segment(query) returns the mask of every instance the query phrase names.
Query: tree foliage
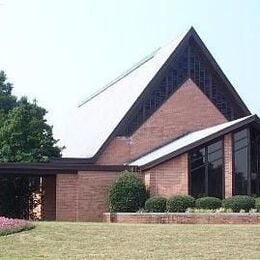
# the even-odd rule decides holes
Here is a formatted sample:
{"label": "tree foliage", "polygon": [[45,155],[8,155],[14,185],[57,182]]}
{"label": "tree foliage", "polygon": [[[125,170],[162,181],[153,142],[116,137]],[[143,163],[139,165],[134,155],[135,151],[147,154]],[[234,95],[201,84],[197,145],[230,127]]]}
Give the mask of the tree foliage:
{"label": "tree foliage", "polygon": [[[46,121],[45,116],[47,112],[45,109],[37,105],[36,101],[31,102],[25,97],[19,99],[12,94],[13,86],[8,81],[5,73],[1,70],[0,75],[0,162],[46,162],[51,157],[60,157],[62,149],[57,146],[57,140],[53,136],[52,127]],[[24,218],[28,217],[35,202],[33,193],[36,192],[39,185],[39,178],[34,177],[16,176],[11,175],[6,177],[0,176],[0,214],[10,217],[17,217]]]}
{"label": "tree foliage", "polygon": [[8,113],[12,108],[16,106],[16,97],[12,95],[12,91],[13,87],[11,83],[7,82],[7,78],[5,73],[2,71],[0,71],[0,126],[3,123]]}
{"label": "tree foliage", "polygon": [[31,162],[36,161],[38,162],[47,161],[49,157],[59,157],[61,152],[60,148],[56,146],[57,140],[53,139],[52,127],[47,124],[45,118],[46,110],[40,107],[35,103],[29,103],[26,98],[22,98],[18,103],[19,104],[9,112],[4,122],[0,128],[0,160],[4,162],[22,162],[20,161]]}

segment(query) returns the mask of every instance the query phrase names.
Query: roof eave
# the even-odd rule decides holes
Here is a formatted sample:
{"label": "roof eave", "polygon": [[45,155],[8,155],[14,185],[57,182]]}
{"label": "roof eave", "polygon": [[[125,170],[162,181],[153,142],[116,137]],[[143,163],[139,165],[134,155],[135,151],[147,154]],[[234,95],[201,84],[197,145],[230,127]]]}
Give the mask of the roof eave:
{"label": "roof eave", "polygon": [[147,170],[154,167],[155,166],[173,158],[185,153],[195,148],[213,140],[220,137],[220,136],[225,135],[246,125],[254,122],[258,124],[260,127],[260,120],[257,115],[253,115],[253,116],[248,118],[243,121],[238,123],[235,125],[228,127],[225,129],[219,131],[211,135],[201,139],[191,144],[185,146],[173,152],[161,157],[146,164],[139,166],[141,170]]}
{"label": "roof eave", "polygon": [[45,175],[68,174],[76,174],[80,171],[84,172],[93,171],[102,172],[100,171],[115,172],[120,172],[126,170],[138,170],[138,167],[134,166],[126,165],[96,165],[84,163],[69,163],[71,164],[61,162],[57,163],[52,162],[40,163],[32,163],[12,162],[7,163],[0,163],[0,175],[16,175],[20,174],[27,175]]}

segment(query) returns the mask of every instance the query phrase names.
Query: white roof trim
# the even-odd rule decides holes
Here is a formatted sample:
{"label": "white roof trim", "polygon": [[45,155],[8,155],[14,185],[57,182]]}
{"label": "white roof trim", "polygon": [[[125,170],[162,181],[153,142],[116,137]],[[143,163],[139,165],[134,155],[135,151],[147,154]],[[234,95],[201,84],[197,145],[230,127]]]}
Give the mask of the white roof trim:
{"label": "white roof trim", "polygon": [[157,149],[152,152],[147,154],[140,158],[132,162],[128,165],[133,166],[138,166],[140,167],[149,164],[154,161],[158,160],[158,159],[181,149],[196,142],[213,134],[215,134],[227,128],[235,125],[240,122],[242,122],[247,119],[251,117],[254,117],[254,115],[250,115],[250,116],[245,117],[232,121],[221,124],[201,130],[190,133],[162,147]]}

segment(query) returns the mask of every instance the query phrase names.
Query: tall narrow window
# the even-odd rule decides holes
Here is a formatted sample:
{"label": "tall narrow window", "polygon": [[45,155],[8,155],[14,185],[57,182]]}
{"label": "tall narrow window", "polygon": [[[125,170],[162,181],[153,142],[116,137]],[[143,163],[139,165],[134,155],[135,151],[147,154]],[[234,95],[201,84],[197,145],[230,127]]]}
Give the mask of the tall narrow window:
{"label": "tall narrow window", "polygon": [[223,142],[222,140],[209,145],[202,148],[193,150],[190,154],[190,194],[196,198],[206,196],[212,196],[222,198],[223,196]]}
{"label": "tall narrow window", "polygon": [[238,132],[234,134],[234,189],[235,187],[234,192],[235,195],[242,194],[250,194],[249,175],[249,142],[250,138],[249,133],[249,129],[245,129],[243,130]]}
{"label": "tall narrow window", "polygon": [[250,157],[251,161],[251,171],[250,169],[251,175],[251,195],[255,196],[259,196],[260,194],[260,136],[258,132],[256,130],[252,129],[251,128],[250,141],[251,146],[250,149],[251,153]]}
{"label": "tall narrow window", "polygon": [[220,141],[208,146],[208,194],[209,196],[218,197],[222,197],[223,189],[222,191],[223,185],[223,152],[222,141]]}
{"label": "tall narrow window", "polygon": [[252,129],[247,128],[240,131],[234,134],[234,171],[233,175],[234,179],[234,195],[245,194],[256,196],[260,196],[260,137],[259,132],[252,128]]}
{"label": "tall narrow window", "polygon": [[196,197],[202,197],[206,195],[205,176],[205,165],[205,148],[201,148],[203,149],[193,151],[191,154],[191,193],[192,195],[196,195]]}

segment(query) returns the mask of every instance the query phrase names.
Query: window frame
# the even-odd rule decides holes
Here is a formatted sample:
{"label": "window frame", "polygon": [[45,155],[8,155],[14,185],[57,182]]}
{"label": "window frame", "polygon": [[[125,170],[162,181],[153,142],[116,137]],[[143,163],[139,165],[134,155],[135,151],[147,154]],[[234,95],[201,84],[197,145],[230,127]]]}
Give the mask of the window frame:
{"label": "window frame", "polygon": [[[209,163],[208,157],[209,159],[209,154],[211,154],[217,151],[221,151],[222,157],[212,161],[213,162],[222,159],[222,178],[221,185],[222,195],[221,193],[222,198],[225,198],[225,171],[224,142],[224,138],[223,136],[221,137],[213,140],[209,142],[199,146],[193,149],[188,152],[188,194],[192,196],[191,192],[192,190],[192,186],[191,188],[192,182],[192,171],[199,169],[201,167],[205,167],[205,173],[204,171],[205,179],[205,196],[209,196],[209,182],[208,184],[209,178],[209,168],[208,166],[210,162]],[[205,162],[204,164],[193,169],[191,168],[192,163],[191,156],[192,158],[192,153],[197,150],[202,150],[200,149],[205,149]],[[222,143],[222,147],[219,149],[217,149],[212,152],[208,153],[208,146],[209,146],[220,141]]]}
{"label": "window frame", "polygon": [[[247,191],[245,195],[250,195],[251,193],[251,173],[250,175],[251,169],[251,132],[249,127],[247,126],[239,129],[232,133],[232,196],[238,195],[236,192],[236,176],[235,161],[236,163],[235,157],[235,153],[247,148]],[[248,144],[245,146],[238,148],[240,149],[235,150],[235,143],[247,138],[248,140]],[[247,129],[247,137],[240,138],[237,140],[235,140],[235,134]]]}

